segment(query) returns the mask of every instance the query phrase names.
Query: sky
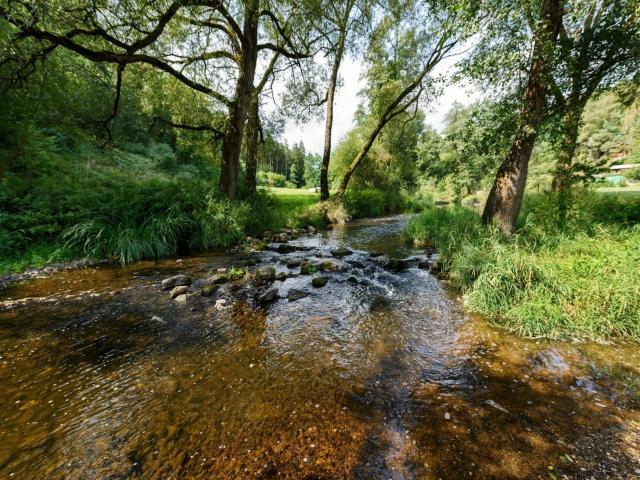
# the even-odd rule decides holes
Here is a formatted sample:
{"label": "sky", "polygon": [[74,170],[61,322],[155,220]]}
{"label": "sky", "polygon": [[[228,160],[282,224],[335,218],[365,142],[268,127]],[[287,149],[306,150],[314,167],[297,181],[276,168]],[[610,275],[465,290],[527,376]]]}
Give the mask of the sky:
{"label": "sky", "polygon": [[[340,72],[343,84],[339,89],[335,99],[333,131],[333,146],[353,127],[354,115],[360,100],[357,93],[365,86],[362,77],[363,65],[348,56],[341,65]],[[426,122],[441,132],[444,126],[444,118],[451,105],[456,101],[464,105],[468,105],[479,98],[480,94],[471,87],[467,87],[456,85],[451,85],[445,88],[441,96],[434,100],[425,112]],[[322,154],[324,139],[324,118],[304,125],[289,121],[285,126],[284,138],[289,145],[302,141],[307,152]],[[434,75],[445,75],[453,69],[457,58],[453,57],[445,60],[434,70]]]}

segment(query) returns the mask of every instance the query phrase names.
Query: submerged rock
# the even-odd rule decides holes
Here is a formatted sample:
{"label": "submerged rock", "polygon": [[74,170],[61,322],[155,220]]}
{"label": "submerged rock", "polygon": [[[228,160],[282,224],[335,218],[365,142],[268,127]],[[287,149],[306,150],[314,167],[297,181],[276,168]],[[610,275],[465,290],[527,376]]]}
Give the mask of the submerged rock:
{"label": "submerged rock", "polygon": [[278,289],[276,288],[271,288],[266,291],[259,296],[258,299],[261,303],[268,303],[274,301],[277,297],[278,299]]}
{"label": "submerged rock", "polygon": [[162,281],[162,289],[167,290],[171,289],[177,286],[190,286],[192,282],[191,277],[184,275],[175,275]]}
{"label": "submerged rock", "polygon": [[386,264],[386,268],[390,270],[397,271],[401,271],[406,269],[407,267],[407,261],[403,259],[399,259],[393,258],[388,260]]}
{"label": "submerged rock", "polygon": [[312,279],[312,286],[318,288],[325,286],[329,280],[328,277],[321,276],[317,276]]}
{"label": "submerged rock", "polygon": [[350,275],[347,279],[348,282],[356,284],[357,282],[358,284],[358,278],[354,275]]}
{"label": "submerged rock", "polygon": [[189,287],[187,286],[177,286],[172,289],[170,293],[170,299],[174,299],[180,295],[188,293],[187,292]]}
{"label": "submerged rock", "polygon": [[294,289],[290,289],[287,295],[288,300],[291,301],[295,301],[305,297],[308,296],[308,293],[302,290]]}

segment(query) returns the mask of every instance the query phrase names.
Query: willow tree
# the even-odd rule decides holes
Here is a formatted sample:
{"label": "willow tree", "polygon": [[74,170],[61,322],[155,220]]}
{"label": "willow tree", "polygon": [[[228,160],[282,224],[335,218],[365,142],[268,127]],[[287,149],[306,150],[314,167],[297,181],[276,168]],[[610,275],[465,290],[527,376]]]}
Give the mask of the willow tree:
{"label": "willow tree", "polygon": [[219,0],[161,0],[150,2],[143,0],[124,0],[117,2],[86,0],[55,0],[44,2],[18,0],[5,3],[0,8],[0,17],[15,28],[14,51],[1,61],[32,62],[36,59],[43,59],[57,48],[66,49],[95,62],[115,65],[116,89],[113,112],[105,121],[105,126],[117,114],[124,71],[129,64],[147,64],[173,77],[188,87],[209,97],[212,110],[227,112],[222,125],[194,125],[174,123],[174,127],[212,131],[222,142],[220,188],[229,197],[234,199],[237,195],[239,163],[243,134],[254,87],[254,79],[260,56],[269,50],[289,58],[307,57],[306,33],[292,31],[286,27],[288,18],[297,14],[295,2],[258,0],[227,1]]}
{"label": "willow tree", "polygon": [[582,169],[582,165],[574,165],[573,159],[575,154],[582,115],[587,101],[597,92],[610,88],[619,82],[633,77],[640,69],[640,7],[637,2],[623,0],[597,1],[571,0],[568,5],[560,30],[558,63],[550,78],[550,88],[553,100],[552,109],[559,119],[558,158],[553,185],[554,190],[565,192]]}
{"label": "willow tree", "polygon": [[346,170],[336,192],[338,198],[342,197],[346,191],[351,177],[368,153],[385,126],[395,119],[411,118],[427,92],[433,90],[433,80],[430,75],[435,67],[452,52],[457,44],[471,34],[475,25],[476,13],[474,2],[450,2],[445,6],[438,2],[418,1],[393,2],[373,34],[367,56],[367,85],[364,92],[368,98],[368,113],[373,120],[373,128],[355,157]]}
{"label": "willow tree", "polygon": [[[510,149],[498,170],[484,208],[482,219],[484,223],[494,224],[505,233],[511,233],[514,229],[524,195],[529,163],[534,145],[541,125],[546,104],[547,86],[547,79],[555,51],[556,43],[560,32],[563,13],[563,2],[559,0],[524,0],[517,12],[527,20],[531,28],[530,35],[532,46],[528,68],[523,78],[527,80],[520,91],[520,105],[515,134]],[[514,36],[513,30],[507,34]]]}

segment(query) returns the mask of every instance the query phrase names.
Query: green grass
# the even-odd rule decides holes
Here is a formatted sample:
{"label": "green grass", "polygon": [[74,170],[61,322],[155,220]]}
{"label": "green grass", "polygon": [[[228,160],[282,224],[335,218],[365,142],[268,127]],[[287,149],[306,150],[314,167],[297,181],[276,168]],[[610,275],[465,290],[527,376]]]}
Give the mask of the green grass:
{"label": "green grass", "polygon": [[504,238],[495,230],[482,226],[476,213],[462,208],[431,209],[414,218],[408,225],[406,234],[418,241],[435,243],[441,256],[443,267],[454,285],[462,291],[467,305],[496,324],[527,337],[574,338],[600,341],[614,338],[640,341],[640,259],[640,228],[638,215],[640,202],[611,196],[601,196],[587,193],[575,201],[565,224],[559,225],[553,214],[554,198],[549,196],[534,196],[527,199],[517,234],[510,238]]}

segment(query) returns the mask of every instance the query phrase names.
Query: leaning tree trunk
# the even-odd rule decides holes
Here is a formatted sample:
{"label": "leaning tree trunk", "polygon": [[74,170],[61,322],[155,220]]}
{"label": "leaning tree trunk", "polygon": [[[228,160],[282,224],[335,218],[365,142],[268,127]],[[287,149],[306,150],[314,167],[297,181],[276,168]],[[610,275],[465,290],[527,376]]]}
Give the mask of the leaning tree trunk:
{"label": "leaning tree trunk", "polygon": [[253,85],[258,55],[258,22],[259,12],[257,0],[248,0],[245,5],[245,18],[243,28],[244,39],[239,72],[233,101],[226,130],[223,139],[221,169],[220,188],[229,198],[233,199],[237,197],[239,164],[244,130],[248,111],[253,91]]}
{"label": "leaning tree trunk", "polygon": [[338,189],[335,196],[339,199],[343,197],[351,177],[360,163],[365,157],[381,131],[389,120],[387,117],[383,117],[379,122],[374,131],[369,136],[366,142],[346,171]]}
{"label": "leaning tree trunk", "polygon": [[335,94],[337,83],[339,69],[344,51],[345,36],[345,31],[341,31],[339,39],[339,43],[335,55],[328,87],[327,91],[326,106],[326,116],[324,142],[323,156],[320,177],[320,186],[321,200],[328,200],[330,195],[328,180],[328,174],[331,152],[333,115]]}
{"label": "leaning tree trunk", "polygon": [[258,97],[256,92],[253,97],[250,104],[246,128],[246,167],[245,184],[248,194],[255,193],[256,188],[257,155],[259,135],[259,124]]}
{"label": "leaning tree trunk", "polygon": [[511,148],[498,171],[484,208],[482,220],[485,224],[495,224],[505,233],[509,234],[513,232],[523,199],[530,157],[535,143],[545,104],[545,84],[544,77],[546,72],[545,49],[548,41],[555,42],[559,33],[562,16],[562,7],[558,0],[545,0],[543,4],[544,24],[541,31],[536,34],[528,83],[525,90],[517,129]]}

